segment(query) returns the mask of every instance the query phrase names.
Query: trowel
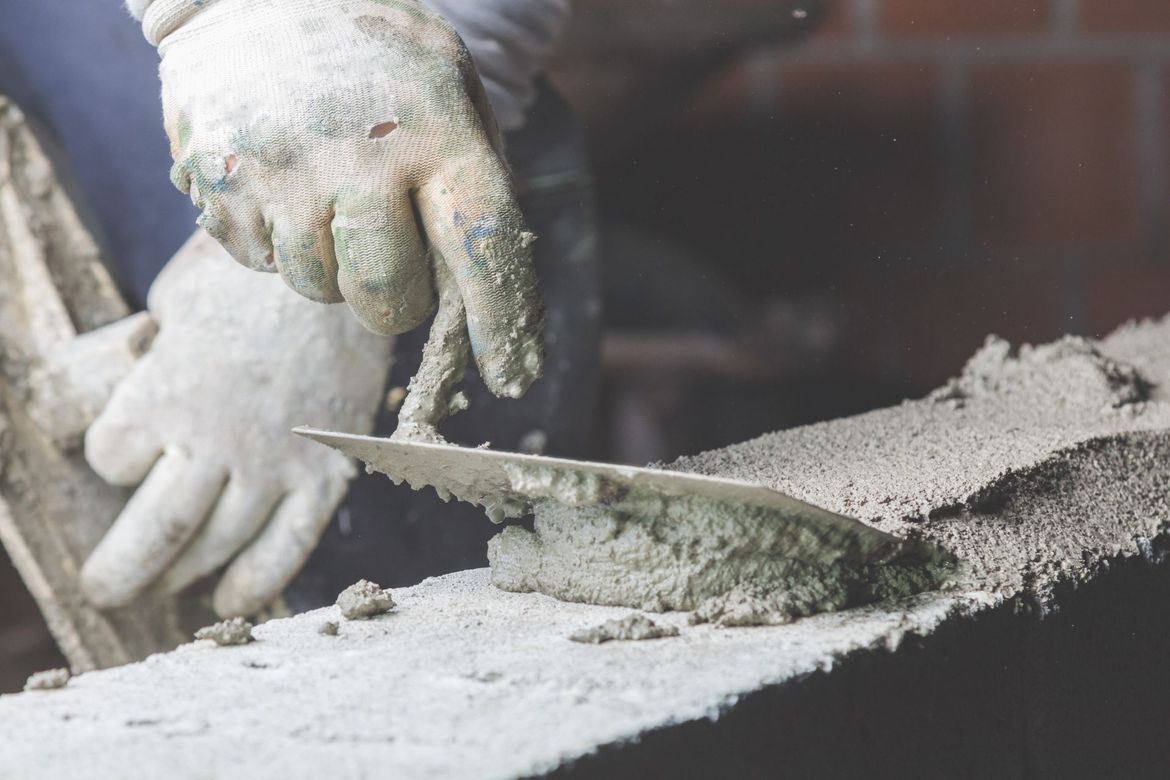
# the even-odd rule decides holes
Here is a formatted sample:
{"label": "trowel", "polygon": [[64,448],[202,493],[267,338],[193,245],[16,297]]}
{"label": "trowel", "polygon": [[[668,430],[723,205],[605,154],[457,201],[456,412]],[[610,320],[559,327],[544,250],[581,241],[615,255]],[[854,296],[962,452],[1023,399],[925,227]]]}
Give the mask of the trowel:
{"label": "trowel", "polygon": [[921,543],[893,536],[846,516],[813,505],[768,487],[743,481],[661,469],[635,467],[465,447],[433,442],[346,434],[303,427],[294,430],[297,434],[334,448],[366,464],[367,470],[384,474],[397,484],[407,483],[417,490],[432,486],[444,501],[454,498],[483,507],[492,521],[498,523],[531,515],[543,501],[575,508],[605,507],[620,512],[691,498],[727,507],[729,513],[751,508],[751,515],[780,523],[797,525],[840,547],[839,552],[854,560],[886,561],[910,555],[927,561],[937,554]]}
{"label": "trowel", "polygon": [[854,558],[878,561],[909,555],[926,559],[935,557],[936,551],[921,543],[898,538],[853,519],[810,504],[765,486],[742,481],[663,469],[624,466],[458,446],[445,442],[437,427],[448,414],[462,407],[455,392],[470,356],[465,310],[459,291],[440,259],[435,265],[440,304],[423,351],[423,360],[401,407],[398,428],[389,439],[301,427],[295,433],[331,447],[366,464],[367,471],[383,473],[397,484],[406,483],[417,490],[432,486],[444,502],[454,498],[483,507],[492,521],[498,523],[531,515],[541,502],[554,502],[574,508],[605,507],[618,511],[644,511],[648,504],[694,499],[726,507],[729,512],[750,507],[754,515],[801,526]]}

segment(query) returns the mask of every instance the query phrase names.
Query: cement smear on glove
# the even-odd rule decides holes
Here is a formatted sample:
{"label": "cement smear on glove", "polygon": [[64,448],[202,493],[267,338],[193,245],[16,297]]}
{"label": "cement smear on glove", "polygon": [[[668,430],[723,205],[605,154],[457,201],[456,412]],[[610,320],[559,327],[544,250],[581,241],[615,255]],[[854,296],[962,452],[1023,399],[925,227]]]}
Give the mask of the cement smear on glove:
{"label": "cement smear on glove", "polygon": [[611,620],[595,627],[575,632],[568,637],[571,641],[587,644],[600,644],[611,641],[639,641],[680,636],[678,627],[659,625],[644,615],[634,614],[624,618]]}
{"label": "cement smear on glove", "polygon": [[235,646],[248,644],[254,641],[252,631],[253,625],[240,616],[199,629],[194,635],[196,640],[212,640],[219,646]]}
{"label": "cement smear on glove", "polygon": [[337,598],[336,605],[347,620],[364,620],[391,611],[396,605],[390,593],[378,585],[367,580],[361,580],[343,591]]}
{"label": "cement smear on glove", "polygon": [[24,691],[51,690],[65,688],[71,678],[70,670],[63,668],[58,668],[37,672],[30,675],[24,686]]}
{"label": "cement smear on glove", "polygon": [[694,621],[736,625],[784,623],[798,617],[940,587],[987,592],[1006,598],[1024,592],[1043,604],[1058,583],[1088,579],[1097,560],[1138,553],[1170,513],[1170,392],[1170,320],[1124,328],[1100,343],[1071,337],[1044,346],[1015,348],[991,337],[960,375],[930,397],[856,417],[767,435],[753,441],[677,461],[665,468],[759,483],[903,538],[933,542],[954,556],[959,566],[909,561],[817,563],[806,555],[785,557],[796,541],[731,506],[680,501],[635,507],[569,507],[550,501],[537,502],[534,532],[511,527],[490,543],[493,583],[507,590],[542,592],[564,600],[638,608],[695,610]]}

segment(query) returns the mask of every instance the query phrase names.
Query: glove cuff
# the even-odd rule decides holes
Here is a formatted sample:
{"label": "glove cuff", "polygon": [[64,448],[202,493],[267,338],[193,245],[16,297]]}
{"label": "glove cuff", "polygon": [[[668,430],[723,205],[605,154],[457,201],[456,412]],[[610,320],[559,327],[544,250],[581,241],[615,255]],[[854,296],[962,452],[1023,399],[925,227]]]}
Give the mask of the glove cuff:
{"label": "glove cuff", "polygon": [[217,0],[201,0],[197,2],[190,0],[152,0],[146,8],[142,18],[144,35],[151,44],[157,47],[161,41],[201,11],[213,4]]}

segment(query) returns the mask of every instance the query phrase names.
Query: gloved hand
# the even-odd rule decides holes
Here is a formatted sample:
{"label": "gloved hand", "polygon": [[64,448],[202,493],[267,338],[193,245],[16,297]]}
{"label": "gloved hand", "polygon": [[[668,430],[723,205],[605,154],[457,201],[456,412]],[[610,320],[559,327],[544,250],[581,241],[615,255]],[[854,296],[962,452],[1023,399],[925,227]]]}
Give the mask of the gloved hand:
{"label": "gloved hand", "polygon": [[228,261],[223,250],[204,234],[198,232],[175,257],[150,289],[149,310],[160,326],[154,345],[115,391],[111,401],[86,435],[85,454],[94,471],[113,484],[138,487],[127,506],[82,569],[83,591],[95,605],[105,608],[124,605],[149,586],[175,592],[228,564],[214,594],[214,609],[225,617],[253,613],[279,595],[310,554],[355,473],[354,465],[337,453],[296,437],[289,429],[304,424],[364,433],[372,430],[391,359],[393,340],[368,333],[343,308],[319,306],[299,298],[271,276],[252,274]]}
{"label": "gloved hand", "polygon": [[512,186],[492,112],[468,51],[449,24],[414,0],[153,0],[142,19],[149,38],[159,43],[165,121],[175,158],[172,179],[204,211],[199,222],[242,263],[254,269],[278,271],[291,288],[317,302],[347,301],[359,320],[376,333],[397,334],[417,327],[435,308],[434,274],[425,248],[429,242],[453,273],[465,302],[474,356],[487,386],[498,395],[519,397],[541,372],[543,312],[531,258],[532,233],[527,232]]}

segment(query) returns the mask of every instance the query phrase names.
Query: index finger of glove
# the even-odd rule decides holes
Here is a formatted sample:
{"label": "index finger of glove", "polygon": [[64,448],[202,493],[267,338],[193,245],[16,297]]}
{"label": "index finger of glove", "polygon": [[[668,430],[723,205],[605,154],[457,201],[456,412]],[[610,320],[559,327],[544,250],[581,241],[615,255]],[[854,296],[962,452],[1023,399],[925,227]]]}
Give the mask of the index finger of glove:
{"label": "index finger of glove", "polygon": [[220,492],[225,476],[221,469],[198,463],[180,449],[170,448],[165,451],[83,567],[81,578],[83,591],[90,602],[101,608],[119,607],[130,603],[163,572],[201,525]]}
{"label": "index finger of glove", "polygon": [[428,238],[443,257],[462,294],[467,311],[468,329],[475,358],[485,385],[498,396],[519,397],[540,374],[543,361],[543,307],[532,259],[532,245],[536,237],[527,230],[507,169],[484,138],[476,152],[449,160],[418,192],[417,203]]}

